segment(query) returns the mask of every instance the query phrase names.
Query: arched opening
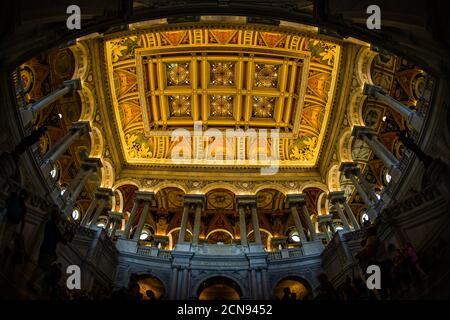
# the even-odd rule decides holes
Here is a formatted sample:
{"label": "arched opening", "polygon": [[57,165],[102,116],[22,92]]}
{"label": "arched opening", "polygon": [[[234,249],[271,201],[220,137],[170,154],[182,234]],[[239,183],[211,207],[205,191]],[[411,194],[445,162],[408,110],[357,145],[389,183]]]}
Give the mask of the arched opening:
{"label": "arched opening", "polygon": [[[268,231],[262,228],[260,228],[261,240],[264,247],[267,251],[271,251],[272,249],[271,239],[273,238],[273,235]],[[247,237],[249,242],[251,243],[255,242],[254,230],[252,230],[248,233]]]}
{"label": "arched opening", "polygon": [[239,285],[234,281],[230,279],[225,277],[218,276],[216,277],[210,278],[205,281],[199,286],[198,293],[198,300],[240,300],[242,293]]}
{"label": "arched opening", "polygon": [[[173,229],[167,234],[169,241],[169,250],[172,250],[175,246],[178,241],[179,234],[180,230],[180,227],[178,227]],[[192,241],[192,233],[188,228],[186,231],[185,241],[190,242]]]}
{"label": "arched opening", "polygon": [[312,291],[309,284],[303,279],[298,277],[286,277],[279,281],[274,290],[273,294],[275,299],[282,300],[306,300],[310,299],[312,295]]}
{"label": "arched opening", "polygon": [[222,229],[216,229],[212,231],[207,235],[206,240],[208,244],[232,244],[233,242],[233,236],[228,230]]}
{"label": "arched opening", "polygon": [[149,275],[144,275],[139,277],[140,280],[138,282],[140,288],[140,292],[143,296],[144,301],[145,300],[158,300],[165,296],[165,287],[163,283],[157,278],[153,276]]}

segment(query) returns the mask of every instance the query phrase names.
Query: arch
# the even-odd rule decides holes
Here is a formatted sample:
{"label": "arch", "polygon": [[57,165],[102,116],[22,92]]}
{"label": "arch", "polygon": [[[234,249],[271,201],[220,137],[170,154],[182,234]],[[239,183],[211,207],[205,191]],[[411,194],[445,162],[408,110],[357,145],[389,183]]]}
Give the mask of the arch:
{"label": "arch", "polygon": [[138,188],[138,190],[141,190],[141,184],[139,180],[130,178],[124,178],[116,181],[116,182],[112,188],[113,192],[114,191],[121,186],[129,184],[134,186]]}
{"label": "arch", "polygon": [[75,62],[75,70],[73,75],[73,79],[78,78],[80,78],[80,80],[86,80],[89,68],[90,68],[89,59],[89,50],[87,46],[82,42],[77,41],[76,45],[72,46],[69,47],[73,54]]}
{"label": "arch", "polygon": [[362,87],[366,83],[373,84],[371,76],[371,68],[373,60],[378,54],[378,53],[374,51],[369,47],[364,47],[359,50],[356,59],[357,63],[356,64],[356,77],[358,82]]}
{"label": "arch", "polygon": [[161,279],[161,278],[157,276],[152,273],[144,273],[138,275],[138,283],[140,287],[140,293],[144,296],[144,300],[148,300],[146,293],[147,290],[151,290],[154,293],[156,300],[159,300],[167,295],[166,285],[165,284]]}
{"label": "arch", "polygon": [[339,164],[335,163],[334,163],[330,165],[326,179],[327,179],[327,184],[330,191],[330,192],[339,191],[340,189],[340,177]]}
{"label": "arch", "polygon": [[321,182],[317,181],[309,181],[302,183],[302,185],[300,187],[300,192],[303,193],[305,189],[310,188],[316,188],[328,193],[329,191],[328,186],[325,184]]}
{"label": "arch", "polygon": [[[123,196],[123,195],[120,189],[116,189],[114,192],[116,195],[116,192],[119,198],[119,201],[118,206],[116,201],[113,202],[113,209],[114,211],[123,212],[124,201]],[[115,199],[115,194],[114,196],[114,201]]]}
{"label": "arch", "polygon": [[95,109],[95,100],[92,89],[88,83],[83,83],[82,89],[78,91],[79,97],[80,95],[81,105],[81,110],[80,121],[88,121],[92,123],[94,121]]}
{"label": "arch", "polygon": [[104,148],[104,142],[103,135],[101,131],[97,126],[93,125],[91,128],[91,132],[89,134],[91,142],[91,148],[90,152],[89,157],[97,158],[101,158],[103,154]]}
{"label": "arch", "polygon": [[352,152],[352,146],[354,139],[354,138],[351,133],[351,129],[347,127],[341,135],[339,139],[338,152],[338,158],[340,162],[351,162],[353,161]]}
{"label": "arch", "polygon": [[[171,229],[167,234],[168,239],[169,237],[169,250],[171,250],[173,249],[175,244],[174,245],[173,240],[172,233],[180,230],[181,228],[179,227],[178,227]],[[186,229],[186,233],[189,233],[192,237],[192,232],[187,227]]]}
{"label": "arch", "polygon": [[329,203],[328,197],[328,193],[324,192],[320,194],[317,203],[317,209],[318,215],[326,215],[329,213],[328,206],[328,201]]}
{"label": "arch", "polygon": [[[273,236],[272,233],[268,230],[264,228],[260,228],[260,232],[268,235],[267,239],[267,243],[266,246],[269,251],[271,248],[271,243],[270,239],[274,237]],[[250,236],[254,231],[252,226],[250,226],[250,230],[247,235],[247,238],[250,238]]]}
{"label": "arch", "polygon": [[349,123],[351,127],[358,125],[364,125],[364,122],[362,114],[363,107],[368,96],[363,95],[362,88],[358,87],[353,90],[350,95],[347,112]]}
{"label": "arch", "polygon": [[218,228],[216,229],[215,229],[211,231],[207,234],[205,238],[205,242],[207,242],[208,238],[213,234],[219,232],[223,232],[229,235],[232,241],[234,240],[234,235],[228,230],[222,228]]}
{"label": "arch", "polygon": [[279,184],[273,183],[264,183],[266,184],[262,184],[256,187],[253,191],[255,195],[259,192],[264,190],[265,189],[272,189],[281,192],[285,197],[289,192],[289,190],[285,187]]}
{"label": "arch", "polygon": [[[199,299],[202,291],[207,288],[209,283],[214,283],[215,280],[221,280],[224,282],[228,282],[234,284],[233,287],[237,292],[239,296],[239,298],[245,297],[246,293],[244,289],[245,288],[239,280],[233,276],[227,274],[221,273],[219,273],[215,275],[209,275],[204,277],[197,282],[197,284],[192,287],[192,291],[196,296]],[[206,288],[202,288],[202,285],[205,285],[206,283]]]}
{"label": "arch", "polygon": [[294,292],[298,295],[296,300],[300,300],[309,299],[313,297],[313,291],[311,286],[307,280],[301,276],[291,275],[290,276],[282,275],[275,283],[271,291],[273,296],[281,300],[283,295],[284,288],[288,287],[290,290],[290,292]]}
{"label": "arch", "polygon": [[101,184],[100,186],[104,188],[112,188],[114,184],[115,176],[115,171],[113,166],[110,160],[106,159],[105,158],[102,162],[103,166],[101,169]]}
{"label": "arch", "polygon": [[201,188],[200,191],[201,193],[205,194],[216,189],[223,189],[227,190],[231,192],[236,196],[237,195],[241,192],[237,187],[232,184],[228,183],[224,183],[223,182],[219,183],[216,183],[208,184]]}
{"label": "arch", "polygon": [[177,188],[184,192],[186,194],[188,194],[187,189],[182,184],[174,182],[166,182],[158,184],[157,183],[156,187],[148,191],[153,191],[155,194],[167,188]]}

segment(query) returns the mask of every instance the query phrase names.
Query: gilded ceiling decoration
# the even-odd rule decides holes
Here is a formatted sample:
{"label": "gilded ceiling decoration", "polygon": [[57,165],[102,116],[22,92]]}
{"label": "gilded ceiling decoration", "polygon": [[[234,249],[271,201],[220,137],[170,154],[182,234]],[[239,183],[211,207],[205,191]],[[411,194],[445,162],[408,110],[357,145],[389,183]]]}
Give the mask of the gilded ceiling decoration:
{"label": "gilded ceiling decoration", "polygon": [[[316,167],[325,135],[336,87],[336,80],[340,65],[340,44],[317,39],[312,35],[289,32],[260,30],[246,25],[229,27],[193,26],[174,29],[155,29],[145,32],[131,32],[118,38],[106,38],[103,43],[114,123],[125,161],[131,164],[197,165],[204,166],[212,164],[232,165],[247,166],[263,166],[277,158],[279,166]],[[251,137],[225,136],[226,130],[242,130],[256,133],[261,141],[256,146]],[[188,161],[174,159],[173,151],[187,146],[192,155]],[[195,128],[208,129],[217,129],[224,134],[220,139],[207,134],[201,134],[199,139],[194,133]],[[184,139],[172,139],[171,134],[180,127],[192,134]],[[258,152],[273,159],[261,156],[254,157],[254,146]],[[178,155],[186,156],[186,150]]]}

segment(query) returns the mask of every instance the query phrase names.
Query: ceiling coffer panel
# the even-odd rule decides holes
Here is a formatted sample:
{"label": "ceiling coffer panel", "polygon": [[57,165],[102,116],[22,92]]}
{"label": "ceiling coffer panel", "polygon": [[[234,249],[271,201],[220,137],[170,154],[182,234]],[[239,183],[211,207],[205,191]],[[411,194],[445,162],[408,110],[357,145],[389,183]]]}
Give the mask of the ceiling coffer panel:
{"label": "ceiling coffer panel", "polygon": [[133,164],[201,165],[263,166],[276,160],[280,167],[313,167],[317,165],[319,152],[324,139],[325,131],[333,103],[340,58],[340,45],[301,34],[280,31],[270,32],[244,26],[227,29],[202,26],[168,31],[163,29],[126,35],[103,41],[115,125],[120,137],[122,151],[127,162]]}

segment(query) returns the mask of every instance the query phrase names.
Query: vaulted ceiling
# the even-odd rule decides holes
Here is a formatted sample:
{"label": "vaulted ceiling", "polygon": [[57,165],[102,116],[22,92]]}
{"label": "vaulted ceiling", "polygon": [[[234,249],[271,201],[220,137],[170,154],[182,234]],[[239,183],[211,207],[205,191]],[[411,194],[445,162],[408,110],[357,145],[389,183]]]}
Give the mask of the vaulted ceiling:
{"label": "vaulted ceiling", "polygon": [[[334,101],[337,75],[340,67],[341,51],[340,44],[317,38],[313,35],[283,30],[270,30],[242,25],[225,27],[207,26],[190,26],[130,32],[114,37],[104,39],[101,44],[104,60],[102,66],[107,78],[109,103],[106,107],[112,116],[114,134],[111,138],[120,144],[120,151],[126,164],[151,165],[185,165],[199,167],[214,165],[254,167],[266,165],[276,160],[280,167],[313,167],[317,165]],[[172,137],[183,129],[183,139]],[[235,134],[241,130],[248,135],[241,138]],[[180,160],[173,155],[181,155]]]}

